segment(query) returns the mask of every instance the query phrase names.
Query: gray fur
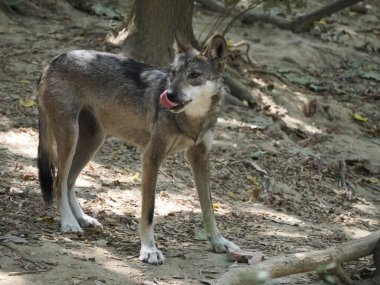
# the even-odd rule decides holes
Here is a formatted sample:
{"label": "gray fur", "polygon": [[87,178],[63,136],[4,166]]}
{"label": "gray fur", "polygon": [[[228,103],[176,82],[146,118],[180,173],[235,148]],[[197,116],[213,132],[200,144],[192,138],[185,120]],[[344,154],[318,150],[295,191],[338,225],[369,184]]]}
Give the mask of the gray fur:
{"label": "gray fur", "polygon": [[[220,82],[220,64],[215,67],[215,58],[211,58],[204,54],[196,54],[193,49],[188,52],[184,50],[176,56],[171,72],[111,54],[92,51],[73,51],[58,56],[45,68],[38,86],[38,102],[40,114],[40,137],[38,162],[41,186],[45,199],[51,197],[48,192],[54,188],[57,204],[62,217],[61,230],[65,232],[83,231],[81,226],[89,226],[102,227],[97,220],[84,214],[75,196],[74,185],[78,175],[102,144],[107,136],[116,136],[140,148],[142,152],[142,205],[140,225],[141,246],[140,259],[151,264],[161,264],[164,260],[162,253],[156,248],[152,224],[154,209],[155,188],[159,166],[168,155],[180,151],[186,151],[193,173],[202,208],[205,225],[212,248],[218,252],[238,247],[222,237],[217,228],[212,208],[209,180],[208,156],[222,96],[222,86]],[[224,63],[226,44],[222,36],[215,36],[211,44],[217,46],[219,54],[217,59]],[[172,101],[179,106],[170,110],[160,104],[160,95],[169,88]],[[48,187],[53,179],[49,169],[57,171],[53,187]]]}

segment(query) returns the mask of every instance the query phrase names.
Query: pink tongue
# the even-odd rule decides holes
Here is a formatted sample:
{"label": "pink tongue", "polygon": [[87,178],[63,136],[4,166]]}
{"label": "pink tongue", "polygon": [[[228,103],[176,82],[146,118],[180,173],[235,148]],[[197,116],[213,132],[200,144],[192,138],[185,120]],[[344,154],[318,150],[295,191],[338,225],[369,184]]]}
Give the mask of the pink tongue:
{"label": "pink tongue", "polygon": [[178,106],[178,104],[174,102],[170,101],[167,95],[167,90],[165,90],[160,96],[160,104],[170,109],[171,109]]}

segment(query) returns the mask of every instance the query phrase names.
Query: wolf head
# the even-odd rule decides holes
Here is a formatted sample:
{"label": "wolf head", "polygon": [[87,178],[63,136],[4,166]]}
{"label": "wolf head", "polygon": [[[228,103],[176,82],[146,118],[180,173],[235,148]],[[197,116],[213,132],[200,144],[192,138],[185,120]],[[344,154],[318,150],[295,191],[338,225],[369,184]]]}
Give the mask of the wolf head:
{"label": "wolf head", "polygon": [[201,117],[205,115],[209,109],[213,96],[221,96],[220,93],[221,86],[220,81],[220,76],[224,69],[226,58],[227,43],[223,36],[217,35],[212,38],[206,49],[201,53],[196,50],[177,36],[176,37],[176,55],[171,67],[171,71],[168,88],[160,95],[160,104],[177,113],[184,111],[189,117]]}

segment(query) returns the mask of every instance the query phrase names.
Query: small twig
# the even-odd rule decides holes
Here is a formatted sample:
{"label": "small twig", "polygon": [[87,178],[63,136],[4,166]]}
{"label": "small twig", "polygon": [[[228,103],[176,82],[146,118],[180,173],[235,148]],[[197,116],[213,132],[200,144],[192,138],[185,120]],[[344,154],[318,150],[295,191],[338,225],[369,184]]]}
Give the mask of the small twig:
{"label": "small twig", "polygon": [[226,8],[225,13],[222,14],[217,17],[216,18],[216,19],[213,26],[212,27],[209,31],[209,32],[203,41],[201,45],[203,47],[209,39],[215,32],[218,26],[219,28],[225,20],[230,16],[235,7],[236,7],[237,3],[232,6],[233,7]]}
{"label": "small twig", "polygon": [[199,275],[201,280],[204,279],[203,273],[201,268],[200,270],[199,268]]}
{"label": "small twig", "polygon": [[4,0],[0,0],[0,4],[4,6],[8,11],[9,12],[13,15],[15,15],[15,12],[11,9],[10,5],[7,4]]}
{"label": "small twig", "polygon": [[256,2],[258,3],[254,3],[250,5],[245,9],[239,13],[235,15],[232,19],[227,25],[222,33],[223,37],[226,33],[230,32],[229,31],[232,27],[235,21],[241,17],[242,15],[251,10],[255,8],[260,4],[261,4],[261,1]]}
{"label": "small twig", "polygon": [[348,198],[348,200],[351,200],[352,198],[352,193],[356,191],[355,187],[352,182],[346,180],[347,166],[346,161],[344,160],[340,160],[339,163],[340,173],[339,182],[340,180],[339,186],[343,188]]}
{"label": "small twig", "polygon": [[52,269],[50,268],[46,269],[36,270],[23,271],[15,272],[10,272],[9,271],[8,276],[15,276],[29,274],[36,274],[49,271],[50,270]]}
{"label": "small twig", "polygon": [[359,29],[354,32],[358,33],[373,33],[379,31],[379,28],[370,28],[368,29]]}
{"label": "small twig", "polygon": [[246,46],[246,51],[244,53],[247,58],[247,60],[250,65],[254,65],[253,61],[250,57],[249,52],[250,48],[250,44],[248,44],[248,43],[244,41],[241,41],[231,46],[234,48],[242,46]]}
{"label": "small twig", "polygon": [[345,285],[352,285],[354,284],[350,277],[346,274],[340,265],[337,266],[337,267],[329,271],[333,274]]}
{"label": "small twig", "polygon": [[348,187],[346,181],[347,166],[345,160],[341,160],[339,161],[340,177],[340,185],[338,185],[348,191]]}
{"label": "small twig", "polygon": [[21,258],[26,260],[30,262],[36,266],[39,266],[37,267],[42,268],[42,266],[36,262],[25,256],[17,249],[5,243],[1,242],[0,241],[0,246],[2,246],[14,251],[19,255],[21,256]]}
{"label": "small twig", "polygon": [[132,256],[126,257],[125,260],[129,260],[133,259],[138,258],[138,255],[134,255]]}
{"label": "small twig", "polygon": [[111,30],[113,37],[115,37],[116,38],[118,34],[119,31],[118,28],[117,24],[113,21],[111,19],[109,26],[109,27]]}

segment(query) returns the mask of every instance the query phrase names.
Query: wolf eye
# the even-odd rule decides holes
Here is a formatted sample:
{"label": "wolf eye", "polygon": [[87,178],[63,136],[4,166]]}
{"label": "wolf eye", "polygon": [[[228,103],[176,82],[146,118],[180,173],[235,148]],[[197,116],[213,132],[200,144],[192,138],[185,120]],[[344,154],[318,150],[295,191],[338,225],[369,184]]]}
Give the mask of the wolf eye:
{"label": "wolf eye", "polygon": [[188,78],[193,79],[195,79],[199,77],[200,76],[202,75],[198,72],[191,72],[188,76]]}

